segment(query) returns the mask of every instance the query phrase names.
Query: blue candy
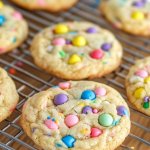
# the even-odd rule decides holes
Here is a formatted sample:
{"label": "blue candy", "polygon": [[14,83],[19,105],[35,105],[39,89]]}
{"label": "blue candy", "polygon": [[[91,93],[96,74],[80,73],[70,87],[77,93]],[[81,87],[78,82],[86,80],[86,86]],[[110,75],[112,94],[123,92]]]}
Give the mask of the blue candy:
{"label": "blue candy", "polygon": [[51,88],[59,88],[59,86],[54,86]]}
{"label": "blue candy", "polygon": [[4,16],[0,14],[0,27],[5,21],[5,20]]}
{"label": "blue candy", "polygon": [[119,119],[117,120],[115,120],[112,125],[114,126],[121,120]]}
{"label": "blue candy", "polygon": [[86,99],[90,100],[94,100],[96,97],[95,93],[94,92],[90,90],[87,90],[83,92],[81,96],[82,99],[86,100]]}
{"label": "blue candy", "polygon": [[124,115],[127,115],[129,118],[129,114],[127,110],[125,108],[123,111]]}
{"label": "blue candy", "polygon": [[74,142],[76,141],[75,138],[69,135],[69,136],[64,137],[62,140],[68,148],[70,148],[74,147]]}

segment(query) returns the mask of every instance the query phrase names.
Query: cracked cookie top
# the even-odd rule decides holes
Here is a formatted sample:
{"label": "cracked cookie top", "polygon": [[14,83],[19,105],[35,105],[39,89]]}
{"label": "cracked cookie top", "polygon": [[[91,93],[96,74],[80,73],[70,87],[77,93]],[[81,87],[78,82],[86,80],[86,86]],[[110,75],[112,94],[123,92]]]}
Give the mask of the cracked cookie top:
{"label": "cracked cookie top", "polygon": [[76,82],[68,81],[70,82],[59,83],[59,86],[52,87],[46,91],[40,92],[29,98],[24,105],[22,114],[21,119],[21,124],[25,132],[34,142],[42,147],[42,148],[52,150],[65,150],[69,148],[73,150],[80,150],[78,149],[87,150],[95,150],[99,148],[103,150],[109,149],[110,150],[114,149],[122,143],[128,134],[130,130],[129,108],[124,100],[117,91],[103,84],[98,83],[89,81],[80,81]]}

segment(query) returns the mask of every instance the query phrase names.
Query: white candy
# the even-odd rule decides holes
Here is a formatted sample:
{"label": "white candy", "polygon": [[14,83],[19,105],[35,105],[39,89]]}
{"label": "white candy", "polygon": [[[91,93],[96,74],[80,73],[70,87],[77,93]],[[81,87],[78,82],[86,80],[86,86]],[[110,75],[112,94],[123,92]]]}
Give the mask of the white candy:
{"label": "white candy", "polygon": [[107,101],[104,101],[103,104],[111,104]]}
{"label": "white candy", "polygon": [[50,52],[53,50],[54,46],[51,45],[47,47],[46,50]]}
{"label": "white candy", "polygon": [[143,82],[144,82],[144,79],[138,76],[133,75],[130,79],[130,83]]}

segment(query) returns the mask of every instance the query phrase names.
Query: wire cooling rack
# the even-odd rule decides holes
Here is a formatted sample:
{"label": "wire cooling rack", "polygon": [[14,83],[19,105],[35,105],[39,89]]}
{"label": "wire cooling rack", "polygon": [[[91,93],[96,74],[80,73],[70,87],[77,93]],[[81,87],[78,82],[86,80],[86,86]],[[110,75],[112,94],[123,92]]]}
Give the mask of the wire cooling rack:
{"label": "wire cooling rack", "polygon": [[[50,87],[55,85],[63,80],[55,77],[43,71],[34,65],[29,49],[32,39],[41,29],[45,27],[59,22],[77,20],[83,20],[90,21],[110,30],[114,33],[123,46],[124,50],[123,62],[119,68],[115,71],[105,77],[92,79],[94,81],[101,82],[106,84],[114,88],[119,91],[122,96],[126,99],[124,84],[125,75],[126,76],[131,65],[133,65],[135,60],[141,58],[148,56],[150,53],[150,38],[139,37],[128,34],[118,30],[113,27],[102,17],[101,13],[97,10],[100,0],[82,0],[75,6],[68,11],[64,11],[59,13],[53,13],[42,11],[28,11],[18,7],[10,2],[9,0],[1,0],[6,4],[12,5],[16,9],[22,13],[28,22],[30,29],[29,35],[27,40],[20,47],[16,49],[12,52],[6,54],[0,55],[0,66],[9,71],[10,68],[14,68],[17,72],[14,74],[8,74],[12,77],[16,84],[18,92],[20,96],[20,100],[15,110],[11,116],[2,122],[0,124],[0,149],[11,150],[32,150],[41,149],[31,140],[25,135],[19,123],[22,107],[25,101],[31,96],[37,92],[44,90]],[[131,111],[131,115],[132,125],[131,132],[124,142],[117,150],[124,150],[122,149],[132,150],[133,148],[137,150],[150,150],[150,140],[149,136],[150,132],[149,125],[150,121],[150,117],[147,116],[139,112],[126,100],[129,106]],[[18,67],[17,64],[19,61],[23,62],[23,67]]]}

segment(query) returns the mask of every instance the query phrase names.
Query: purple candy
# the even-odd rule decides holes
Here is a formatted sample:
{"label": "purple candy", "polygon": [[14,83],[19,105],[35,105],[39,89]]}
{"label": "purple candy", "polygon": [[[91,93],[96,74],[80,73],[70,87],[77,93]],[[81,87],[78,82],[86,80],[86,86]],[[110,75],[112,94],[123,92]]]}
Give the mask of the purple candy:
{"label": "purple candy", "polygon": [[147,96],[144,98],[144,102],[149,102],[149,96]]}
{"label": "purple candy", "polygon": [[88,33],[97,33],[98,31],[96,28],[92,27],[90,28],[89,28],[85,31]]}
{"label": "purple candy", "polygon": [[143,7],[143,2],[137,1],[139,2],[135,2],[134,1],[133,6],[140,7],[140,8]]}
{"label": "purple candy", "polygon": [[83,114],[87,114],[87,110],[88,111],[92,112],[92,108],[87,106],[83,108],[82,113]]}
{"label": "purple candy", "polygon": [[124,114],[124,110],[128,110],[123,106],[119,106],[118,108],[117,106],[117,111],[119,116],[123,116]]}
{"label": "purple candy", "polygon": [[68,40],[67,39],[66,44],[71,44],[71,42],[72,41]]}
{"label": "purple candy", "polygon": [[146,0],[142,0],[143,3],[146,3],[148,1]]}
{"label": "purple candy", "polygon": [[59,95],[55,96],[54,100],[54,104],[57,105],[61,105],[67,102],[68,101],[68,97],[64,94],[57,94]]}
{"label": "purple candy", "polygon": [[102,50],[107,51],[112,47],[110,43],[104,43],[101,47]]}

